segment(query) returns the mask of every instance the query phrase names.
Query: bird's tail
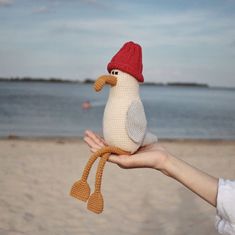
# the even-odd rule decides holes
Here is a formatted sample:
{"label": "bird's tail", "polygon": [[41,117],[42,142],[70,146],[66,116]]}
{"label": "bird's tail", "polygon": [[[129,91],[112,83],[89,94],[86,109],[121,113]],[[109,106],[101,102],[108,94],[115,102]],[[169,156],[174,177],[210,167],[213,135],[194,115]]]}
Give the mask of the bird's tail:
{"label": "bird's tail", "polygon": [[149,132],[147,132],[143,141],[142,145],[140,146],[144,146],[152,144],[157,142],[158,140],[157,136]]}

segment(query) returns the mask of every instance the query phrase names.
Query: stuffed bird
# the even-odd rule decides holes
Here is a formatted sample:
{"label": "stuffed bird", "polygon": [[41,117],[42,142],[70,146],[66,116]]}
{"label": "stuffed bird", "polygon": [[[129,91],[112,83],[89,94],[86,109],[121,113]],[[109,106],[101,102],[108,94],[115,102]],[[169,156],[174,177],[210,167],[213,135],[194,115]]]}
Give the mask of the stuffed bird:
{"label": "stuffed bird", "polygon": [[[147,130],[147,123],[144,108],[139,95],[139,84],[145,80],[142,74],[143,67],[142,62],[142,51],[141,46],[133,42],[126,42],[123,46],[114,56],[109,63],[107,67],[109,75],[102,75],[95,81],[94,86],[95,91],[99,92],[107,84],[111,86],[109,96],[105,108],[103,118],[103,133],[104,139],[107,145],[96,152],[92,155],[86,165],[83,173],[81,179],[73,184],[70,195],[78,199],[86,202],[88,199],[87,208],[96,213],[102,213],[104,204],[103,197],[101,193],[101,183],[104,166],[110,154],[125,155],[128,157],[135,152],[142,146],[151,144],[157,141],[157,137],[149,132]],[[97,170],[96,177],[95,188],[94,193],[90,195],[90,188],[87,182],[88,175],[95,160],[100,157],[100,159]]]}

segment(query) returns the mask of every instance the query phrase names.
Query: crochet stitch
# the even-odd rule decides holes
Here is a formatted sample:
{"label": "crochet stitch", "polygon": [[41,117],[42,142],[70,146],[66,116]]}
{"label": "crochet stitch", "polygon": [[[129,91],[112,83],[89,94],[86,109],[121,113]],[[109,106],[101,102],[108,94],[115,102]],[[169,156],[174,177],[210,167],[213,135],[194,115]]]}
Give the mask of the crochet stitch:
{"label": "crochet stitch", "polygon": [[[103,201],[103,197],[101,193],[101,184],[103,172],[104,167],[107,160],[111,153],[119,155],[130,155],[130,153],[123,150],[117,147],[111,146],[105,146],[96,152],[91,156],[84,169],[81,179],[73,184],[72,189],[71,187],[70,195],[76,198],[85,202],[88,200],[87,208],[92,211],[99,214],[103,211],[104,202]],[[99,164],[97,168],[95,186],[94,194],[90,195],[90,188],[87,182],[87,179],[89,175],[92,166],[98,157],[101,157]]]}
{"label": "crochet stitch", "polygon": [[140,82],[144,82],[144,78],[142,74],[143,67],[142,62],[142,51],[140,45],[133,43],[135,42],[130,41],[130,42],[125,43],[121,49],[117,52],[111,60],[107,67],[107,69],[109,73],[114,69],[119,69],[122,71],[132,75],[134,77]]}
{"label": "crochet stitch", "polygon": [[[151,144],[157,141],[157,137],[147,131],[147,122],[143,105],[140,98],[139,91],[139,82],[143,82],[144,79],[142,73],[142,53],[140,45],[132,42],[127,42],[112,59],[108,65],[107,68],[110,74],[101,76],[94,82],[94,89],[97,91],[101,91],[105,84],[109,84],[111,87],[108,100],[105,107],[103,118],[103,131],[104,139],[107,145],[96,152],[91,156],[83,172],[81,179],[73,184],[70,194],[74,197],[85,202],[88,200],[87,207],[90,210],[96,213],[100,213],[103,211],[104,203],[103,197],[101,191],[101,186],[102,176],[105,164],[111,153],[119,155],[129,155],[134,153],[142,146]],[[90,188],[87,182],[87,179],[92,166],[95,160],[100,157],[100,160],[97,169],[94,194],[93,192],[90,196]]]}

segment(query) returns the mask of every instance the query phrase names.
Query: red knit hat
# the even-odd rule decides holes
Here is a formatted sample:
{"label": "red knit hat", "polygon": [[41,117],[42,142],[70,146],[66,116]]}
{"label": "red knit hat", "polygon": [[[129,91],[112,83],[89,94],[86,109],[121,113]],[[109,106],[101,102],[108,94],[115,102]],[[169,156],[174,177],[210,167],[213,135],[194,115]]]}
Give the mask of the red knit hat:
{"label": "red knit hat", "polygon": [[143,82],[144,78],[142,74],[143,67],[142,62],[142,51],[141,46],[131,41],[126,43],[125,43],[121,49],[115,54],[109,63],[107,67],[107,69],[109,73],[114,69],[118,69],[131,75],[136,78],[139,82]]}

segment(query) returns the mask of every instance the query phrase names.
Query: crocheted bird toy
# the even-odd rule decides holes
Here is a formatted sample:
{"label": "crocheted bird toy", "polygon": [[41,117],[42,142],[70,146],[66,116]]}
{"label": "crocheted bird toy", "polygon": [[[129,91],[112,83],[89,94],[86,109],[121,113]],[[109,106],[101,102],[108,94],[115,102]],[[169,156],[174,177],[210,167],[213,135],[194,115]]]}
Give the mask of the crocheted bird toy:
{"label": "crocheted bird toy", "polygon": [[[139,95],[139,84],[145,80],[142,74],[143,67],[142,62],[142,51],[141,46],[133,42],[126,42],[123,46],[114,56],[109,63],[107,67],[109,74],[101,76],[94,82],[94,88],[97,92],[101,91],[105,84],[109,84],[111,86],[107,103],[106,104],[103,117],[103,133],[104,139],[107,145],[96,152],[91,156],[84,169],[81,179],[73,184],[70,195],[85,202],[88,200],[87,208],[92,211],[99,214],[103,211],[104,203],[103,197],[101,191],[101,185],[103,170],[106,162],[111,154],[124,155],[131,157],[130,155],[134,153],[141,147],[156,142],[157,138],[156,136],[147,131],[147,123],[144,108]],[[87,182],[88,175],[93,164],[100,156],[100,160],[97,168],[95,186],[94,192],[90,195],[90,188]]]}

